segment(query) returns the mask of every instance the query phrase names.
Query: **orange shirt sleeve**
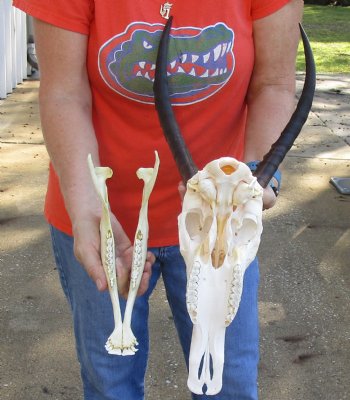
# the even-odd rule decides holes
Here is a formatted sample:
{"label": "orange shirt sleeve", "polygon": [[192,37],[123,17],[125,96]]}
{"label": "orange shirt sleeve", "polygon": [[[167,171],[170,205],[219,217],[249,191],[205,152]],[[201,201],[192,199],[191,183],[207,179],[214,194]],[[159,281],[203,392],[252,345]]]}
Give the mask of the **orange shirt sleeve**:
{"label": "orange shirt sleeve", "polygon": [[252,5],[251,9],[252,17],[253,20],[259,19],[267,16],[275,12],[282,7],[292,0],[252,0]]}
{"label": "orange shirt sleeve", "polygon": [[92,18],[94,5],[92,0],[69,0],[69,6],[67,7],[67,0],[13,0],[13,5],[28,14],[36,18],[61,28],[83,34],[88,34],[89,30],[90,22]]}

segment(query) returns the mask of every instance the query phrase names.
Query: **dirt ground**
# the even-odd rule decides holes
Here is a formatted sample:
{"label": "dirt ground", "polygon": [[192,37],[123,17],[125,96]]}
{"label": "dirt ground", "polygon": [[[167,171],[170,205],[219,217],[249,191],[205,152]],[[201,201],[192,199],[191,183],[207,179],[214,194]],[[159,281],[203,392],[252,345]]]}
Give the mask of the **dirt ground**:
{"label": "dirt ground", "polygon": [[[312,113],[305,128],[283,164],[283,187],[276,207],[264,214],[264,234],[259,252],[261,265],[260,313],[261,329],[260,400],[347,400],[350,396],[350,195],[340,195],[329,183],[330,176],[350,177],[350,76],[320,75]],[[48,230],[42,215],[48,167],[48,159],[41,134],[37,102],[38,81],[30,80],[22,84],[5,100],[0,100],[0,375],[0,400],[73,400],[82,398],[78,364],[76,363],[69,311],[59,285],[51,251]],[[158,286],[152,298],[150,321],[151,353],[146,384],[148,400],[190,400],[190,395],[186,386],[187,375],[162,285]],[[303,76],[298,76],[298,88],[302,83]]]}

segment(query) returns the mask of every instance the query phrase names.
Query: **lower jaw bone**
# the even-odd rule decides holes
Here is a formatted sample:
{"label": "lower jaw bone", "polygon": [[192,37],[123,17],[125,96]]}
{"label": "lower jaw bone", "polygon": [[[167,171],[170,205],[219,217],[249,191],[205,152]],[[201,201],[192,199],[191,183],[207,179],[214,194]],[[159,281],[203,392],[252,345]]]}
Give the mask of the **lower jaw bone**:
{"label": "lower jaw bone", "polygon": [[131,320],[133,308],[141,280],[146,259],[147,252],[148,230],[148,200],[153,189],[158,172],[159,166],[159,160],[158,153],[155,151],[155,163],[153,168],[140,168],[137,172],[138,178],[144,180],[144,186],[138,224],[136,231],[134,242],[134,248],[129,291],[124,318],[123,327],[123,344],[127,355],[135,354],[137,342],[131,328]]}
{"label": "lower jaw bone", "polygon": [[226,327],[231,323],[237,313],[242,292],[245,269],[255,257],[259,246],[262,229],[262,189],[246,165],[231,158],[223,158],[209,163],[205,168],[188,181],[187,190],[179,220],[180,249],[186,263],[188,280],[186,298],[188,311],[194,325],[190,350],[188,386],[193,393],[202,394],[205,385],[207,395],[215,395],[221,391],[224,362],[225,338]]}
{"label": "lower jaw bone", "polygon": [[108,288],[112,304],[115,327],[112,333],[108,339],[105,346],[106,350],[111,354],[121,354],[122,340],[122,319],[119,300],[116,269],[115,264],[115,249],[114,238],[109,213],[109,207],[106,183],[106,180],[111,177],[113,173],[111,169],[107,167],[94,167],[90,153],[88,159],[88,164],[91,176],[96,190],[102,204],[102,215],[100,223],[101,253],[101,257],[108,284]]}
{"label": "lower jaw bone", "polygon": [[96,190],[101,200],[102,206],[102,215],[100,224],[101,246],[101,257],[106,276],[113,309],[115,328],[106,343],[105,347],[109,354],[120,355],[134,355],[137,349],[138,342],[131,329],[131,322],[132,312],[138,290],[142,276],[147,253],[148,229],[148,201],[154,186],[159,167],[159,160],[158,153],[155,151],[155,163],[154,168],[140,168],[137,172],[138,178],[144,181],[142,200],[138,224],[135,236],[129,293],[123,323],[122,319],[119,300],[115,262],[115,247],[113,233],[109,213],[109,207],[106,183],[106,180],[112,176],[112,170],[107,167],[94,167],[92,160],[91,155],[88,156],[88,163],[92,179]]}

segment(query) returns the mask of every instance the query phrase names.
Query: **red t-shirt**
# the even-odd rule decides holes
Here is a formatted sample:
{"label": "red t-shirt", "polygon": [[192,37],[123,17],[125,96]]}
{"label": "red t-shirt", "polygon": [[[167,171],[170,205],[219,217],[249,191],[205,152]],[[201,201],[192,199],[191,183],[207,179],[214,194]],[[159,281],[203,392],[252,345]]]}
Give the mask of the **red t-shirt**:
{"label": "red t-shirt", "polygon": [[[161,14],[166,14],[167,2],[138,0],[117,2],[110,0],[96,2],[92,0],[14,0],[14,5],[31,15],[61,28],[89,35],[87,65],[93,100],[93,122],[99,146],[101,164],[112,168],[114,172],[113,178],[108,181],[109,198],[112,209],[130,238],[134,237],[141,201],[143,182],[136,177],[136,170],[140,167],[152,167],[154,163],[154,150],[158,151],[160,159],[159,174],[149,202],[149,246],[164,246],[178,243],[177,217],[181,208],[177,187],[181,179],[161,129],[155,109],[152,89],[156,54],[160,35],[166,21]],[[169,49],[169,83],[176,117],[196,165],[201,168],[211,160],[224,156],[231,156],[241,160],[243,154],[246,113],[245,98],[254,62],[254,47],[252,35],[253,20],[270,15],[290,0],[233,0],[212,1],[176,0],[171,3],[171,14],[174,18]],[[59,188],[57,178],[51,166],[45,208],[45,215],[50,223],[67,233],[71,234],[71,226]]]}

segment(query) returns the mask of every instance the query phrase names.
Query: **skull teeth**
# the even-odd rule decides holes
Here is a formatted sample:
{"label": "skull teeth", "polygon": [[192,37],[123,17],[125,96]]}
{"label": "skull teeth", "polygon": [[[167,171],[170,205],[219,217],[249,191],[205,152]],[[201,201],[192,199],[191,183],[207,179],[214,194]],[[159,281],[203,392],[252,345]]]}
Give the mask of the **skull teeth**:
{"label": "skull teeth", "polygon": [[227,313],[225,323],[227,326],[231,323],[237,312],[240,301],[242,291],[243,281],[243,276],[239,266],[234,266],[232,273],[232,278],[229,295],[228,296],[228,300]]}
{"label": "skull teeth", "polygon": [[198,300],[199,278],[200,271],[201,267],[199,262],[195,262],[193,266],[187,286],[186,301],[188,311],[192,318],[192,321],[195,322],[197,316]]}

